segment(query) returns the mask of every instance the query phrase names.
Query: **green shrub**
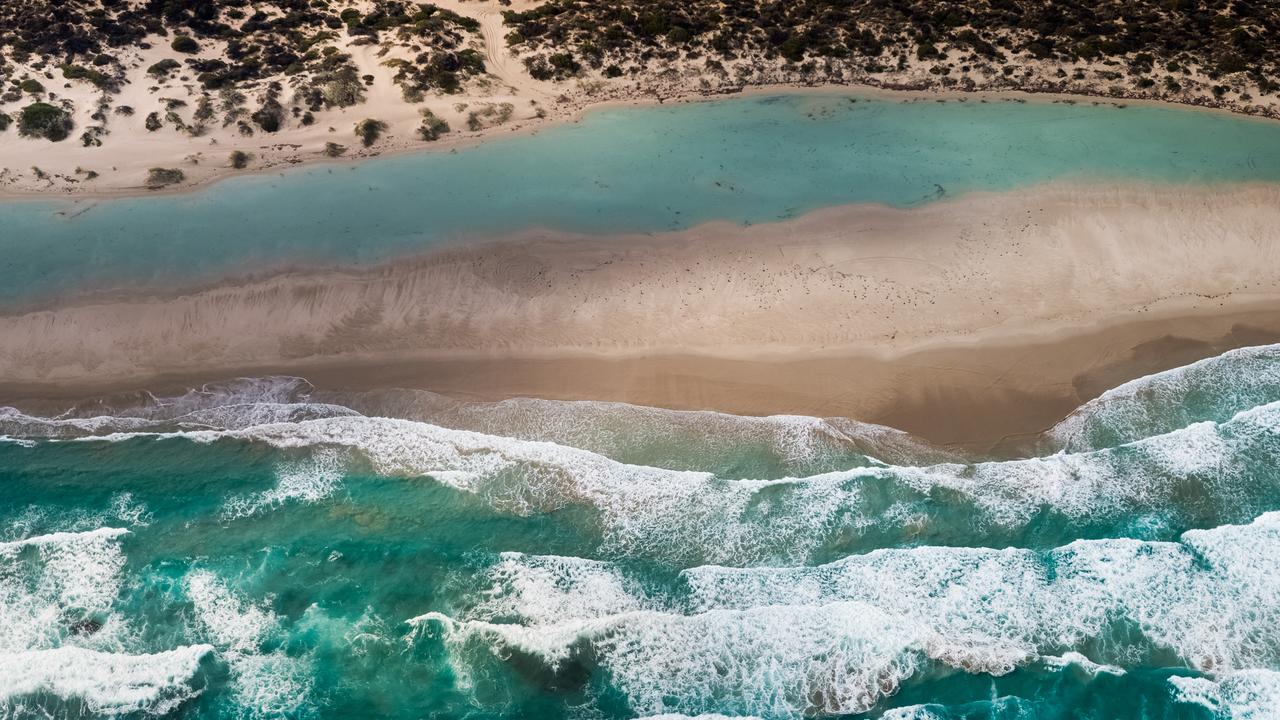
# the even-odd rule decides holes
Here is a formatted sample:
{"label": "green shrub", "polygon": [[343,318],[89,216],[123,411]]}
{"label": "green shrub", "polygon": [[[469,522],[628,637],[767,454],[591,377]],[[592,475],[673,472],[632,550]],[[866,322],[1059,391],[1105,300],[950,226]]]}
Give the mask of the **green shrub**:
{"label": "green shrub", "polygon": [[277,132],[283,124],[285,116],[283,108],[279,102],[272,96],[267,99],[262,106],[250,116],[251,120],[260,127],[263,131],[271,133]]}
{"label": "green shrub", "polygon": [[575,74],[580,71],[581,66],[571,54],[567,53],[556,53],[548,56],[547,60],[550,64],[555,69],[557,77],[561,77]]}
{"label": "green shrub", "polygon": [[200,47],[196,40],[188,36],[183,35],[179,35],[171,42],[171,47],[174,51],[186,54],[194,54],[200,52]]}
{"label": "green shrub", "polygon": [[44,92],[44,87],[39,81],[32,79],[28,79],[21,81],[19,88],[22,92],[34,94]]}
{"label": "green shrub", "polygon": [[182,182],[185,178],[185,174],[182,170],[174,168],[149,168],[146,186],[153,189],[160,188],[173,184]]}
{"label": "green shrub", "polygon": [[349,66],[342,66],[335,72],[316,77],[320,84],[320,90],[324,103],[331,106],[346,107],[363,102],[365,95],[365,88],[356,75],[355,69]]}
{"label": "green shrub", "polygon": [[326,142],[323,152],[323,154],[329,157],[334,158],[342,156],[347,151],[347,147],[333,142]]}
{"label": "green shrub", "polygon": [[780,52],[785,59],[792,62],[799,62],[803,60],[808,46],[808,40],[807,36],[801,33],[792,33],[782,44],[779,49]]}
{"label": "green shrub", "polygon": [[59,107],[44,102],[37,102],[28,106],[21,111],[18,122],[19,134],[25,137],[42,137],[51,141],[61,141],[67,137],[74,126],[71,116]]}
{"label": "green shrub", "polygon": [[177,60],[166,58],[155,63],[147,69],[147,73],[156,77],[163,77],[173,70],[181,67],[181,64]]}
{"label": "green shrub", "polygon": [[361,141],[364,147],[370,147],[378,140],[381,135],[388,127],[386,123],[380,120],[374,119],[365,119],[356,124],[355,129],[355,134]]}
{"label": "green shrub", "polygon": [[75,80],[83,79],[100,88],[105,88],[111,83],[110,79],[107,75],[100,71],[73,64],[62,65],[62,72],[64,77],[68,79]]}
{"label": "green shrub", "polygon": [[238,150],[230,152],[229,160],[230,166],[235,169],[244,169],[252,158],[251,154]]}
{"label": "green shrub", "polygon": [[12,121],[10,116],[6,113],[0,112],[0,132],[4,132],[8,128]]}
{"label": "green shrub", "polygon": [[469,130],[477,131],[490,127],[501,125],[510,120],[514,113],[514,106],[510,103],[503,103],[496,105],[486,105],[468,113],[467,124]]}
{"label": "green shrub", "polygon": [[422,114],[423,119],[421,125],[417,131],[423,140],[430,141],[436,140],[442,135],[450,132],[450,127],[447,121],[434,115],[429,109],[423,109]]}
{"label": "green shrub", "polygon": [[1245,59],[1239,55],[1232,53],[1222,58],[1217,67],[1218,72],[1224,74],[1229,74],[1246,71],[1248,69],[1248,65]]}

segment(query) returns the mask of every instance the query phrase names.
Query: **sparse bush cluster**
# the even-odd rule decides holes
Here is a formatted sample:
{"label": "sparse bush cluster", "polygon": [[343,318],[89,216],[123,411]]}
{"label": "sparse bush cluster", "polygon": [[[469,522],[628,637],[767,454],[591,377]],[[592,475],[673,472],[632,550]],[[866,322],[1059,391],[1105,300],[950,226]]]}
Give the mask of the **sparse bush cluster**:
{"label": "sparse bush cluster", "polygon": [[119,81],[115,77],[97,69],[74,64],[66,64],[61,67],[63,77],[69,80],[84,80],[101,89],[114,89]]}
{"label": "sparse bush cluster", "polygon": [[355,134],[360,140],[364,147],[371,147],[381,136],[381,135],[388,127],[386,123],[377,119],[364,119],[356,124],[355,129]]}
{"label": "sparse bush cluster", "polygon": [[427,92],[458,93],[467,79],[485,73],[485,66],[482,56],[472,48],[459,51],[441,51],[420,53],[413,61],[401,60],[391,60],[384,63],[398,70],[392,80],[402,87],[403,94],[407,102],[420,102]]}
{"label": "sparse bush cluster", "polygon": [[180,183],[185,180],[185,174],[181,169],[171,168],[161,168],[157,167],[149,169],[146,184],[147,188],[158,189],[170,185]]}
{"label": "sparse bush cluster", "polygon": [[42,138],[52,141],[60,141],[66,139],[73,128],[74,124],[70,114],[60,107],[45,102],[35,102],[22,109],[18,117],[18,126],[19,134],[25,137]]}
{"label": "sparse bush cluster", "polygon": [[504,124],[511,119],[514,113],[514,106],[510,103],[484,105],[469,112],[467,118],[467,125],[469,130],[475,131]]}
{"label": "sparse bush cluster", "polygon": [[417,132],[422,139],[426,141],[434,141],[440,138],[441,136],[450,132],[450,127],[447,121],[437,116],[428,109],[421,110],[422,120]]}
{"label": "sparse bush cluster", "polygon": [[[158,80],[172,78],[177,71],[186,71],[207,90],[229,89],[250,81],[304,75],[303,104],[308,110],[355,105],[364,100],[364,91],[349,57],[334,45],[344,35],[355,37],[358,44],[389,40],[411,45],[434,60],[420,71],[405,72],[410,81],[424,88],[449,90],[476,68],[480,58],[463,55],[467,39],[479,30],[479,22],[431,4],[400,0],[376,0],[359,10],[325,0],[268,0],[251,3],[239,0],[24,0],[0,3],[0,68],[6,59],[21,64],[44,62],[62,68],[64,77],[114,90],[121,71],[109,49],[135,46],[150,36],[163,35],[166,49],[176,55],[153,63],[146,71]],[[263,129],[275,123],[274,108],[268,106],[254,123]],[[31,78],[19,91],[33,94],[45,91],[40,81]],[[216,57],[198,57],[210,50],[224,51]]]}

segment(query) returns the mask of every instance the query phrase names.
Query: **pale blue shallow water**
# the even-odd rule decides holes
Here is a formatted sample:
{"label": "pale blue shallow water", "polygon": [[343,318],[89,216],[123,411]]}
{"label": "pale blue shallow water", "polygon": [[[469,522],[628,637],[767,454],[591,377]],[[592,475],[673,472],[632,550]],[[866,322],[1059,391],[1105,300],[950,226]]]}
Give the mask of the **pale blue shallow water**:
{"label": "pale blue shallow water", "polygon": [[797,94],[591,112],[580,123],[547,128],[536,135],[496,139],[472,148],[377,159],[354,165],[327,165],[225,181],[194,193],[75,204],[61,201],[0,203],[0,303],[40,302],[67,292],[216,280],[251,269],[256,273],[283,266],[374,263],[419,252],[439,243],[540,227],[584,233],[658,232],[723,219],[746,224],[780,220],[816,208],[850,202],[909,206],[968,191],[1008,189],[1053,180],[1128,180],[1175,183],[1280,180],[1280,124],[1187,109],[1036,102],[906,102]]}

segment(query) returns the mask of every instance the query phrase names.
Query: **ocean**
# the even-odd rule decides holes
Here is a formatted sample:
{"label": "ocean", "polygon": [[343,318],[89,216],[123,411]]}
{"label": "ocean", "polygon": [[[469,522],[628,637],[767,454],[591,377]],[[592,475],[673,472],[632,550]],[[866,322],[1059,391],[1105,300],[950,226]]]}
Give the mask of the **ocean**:
{"label": "ocean", "polygon": [[[750,417],[599,402],[518,399],[484,403],[402,388],[340,393],[292,376],[245,377],[172,394],[136,391],[82,401],[0,407],[0,719],[21,718],[680,718],[1278,718],[1280,707],[1280,345],[1251,346],[1124,384],[1077,408],[1015,457],[966,457],[896,429],[849,418]],[[760,224],[847,202],[908,208],[968,192],[1012,190],[1044,182],[1199,184],[1280,181],[1280,125],[1201,111],[1050,102],[893,100],[843,95],[797,94],[591,112],[580,122],[464,148],[235,178],[194,193],[96,201],[0,203],[0,303],[7,311],[71,301],[81,293],[162,291],[292,268],[370,266],[439,247],[539,229],[602,236],[661,232],[715,220]]]}
{"label": "ocean", "polygon": [[1280,345],[1247,348],[1128,383],[1090,401],[1046,433],[1034,457],[972,462],[893,429],[840,418],[736,416],[605,403],[528,400],[461,402],[423,391],[325,392],[291,376],[243,379],[167,397],[138,393],[85,402],[55,416],[0,410],[0,696],[4,717],[619,718],[662,716],[965,718],[1274,718],[1280,689]]}

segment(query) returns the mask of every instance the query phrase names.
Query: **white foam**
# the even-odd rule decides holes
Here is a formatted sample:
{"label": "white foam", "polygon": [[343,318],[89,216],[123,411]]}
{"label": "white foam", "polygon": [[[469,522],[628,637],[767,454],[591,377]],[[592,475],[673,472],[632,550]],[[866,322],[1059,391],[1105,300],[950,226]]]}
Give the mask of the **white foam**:
{"label": "white foam", "polygon": [[80,699],[93,714],[116,715],[139,712],[157,715],[166,714],[201,693],[191,683],[203,658],[214,649],[207,645],[195,645],[153,654],[135,655],[98,652],[76,647],[67,647],[19,652],[0,652],[0,703],[17,704],[25,698],[47,693],[63,699]]}
{"label": "white foam", "polygon": [[305,658],[288,656],[283,648],[266,651],[263,644],[280,636],[281,630],[277,617],[267,609],[246,601],[209,570],[195,570],[186,576],[186,593],[193,606],[196,623],[230,668],[232,676],[232,691],[237,702],[257,717],[276,717],[294,712],[308,704],[312,681],[311,663]]}
{"label": "white foam", "polygon": [[503,553],[498,563],[488,571],[490,586],[481,593],[481,598],[470,615],[524,624],[549,624],[566,618],[593,619],[645,609],[649,605],[645,600],[643,590],[608,563],[571,557],[549,556],[531,556],[518,553]]}
{"label": "white foam", "polygon": [[97,416],[82,418],[47,418],[29,415],[11,407],[0,407],[0,434],[8,438],[28,439],[33,438],[68,438],[112,432],[143,431],[151,424],[147,420],[136,418],[119,418],[112,416]]}
{"label": "white foam", "polygon": [[30,504],[11,514],[0,529],[0,542],[51,533],[85,533],[101,528],[123,525],[133,528],[147,527],[155,518],[144,502],[126,490],[111,494],[105,508],[95,510],[86,505],[72,506]]}
{"label": "white foam", "polygon": [[1102,674],[1113,675],[1117,676],[1126,674],[1126,670],[1116,665],[1095,663],[1079,652],[1069,651],[1057,656],[1051,655],[1043,655],[1038,659],[1045,667],[1058,669],[1072,667],[1078,668],[1085,673],[1091,676],[1096,676]]}
{"label": "white foam", "polygon": [[754,716],[729,716],[717,713],[700,714],[695,716],[671,713],[666,714],[645,716],[637,719],[640,720],[761,720]]}
{"label": "white foam", "polygon": [[241,378],[227,382],[209,383],[176,396],[158,396],[146,392],[85,403],[69,410],[60,417],[106,416],[116,418],[136,418],[154,422],[175,419],[205,410],[236,406],[249,406],[257,404],[276,405],[289,405],[304,402],[312,390],[311,384],[301,378],[285,376],[269,376],[252,378]]}
{"label": "white foam", "polygon": [[10,407],[0,407],[0,436],[23,439],[67,439],[124,432],[166,431],[173,428],[236,430],[263,424],[293,422],[326,417],[357,415],[355,411],[345,407],[307,401],[312,387],[304,379],[288,377],[245,378],[227,383],[209,384],[177,396],[159,397],[145,392],[114,400],[100,400],[82,404],[50,417],[32,415]]}
{"label": "white foam", "polygon": [[1175,702],[1197,705],[1214,712],[1215,716],[1237,720],[1275,720],[1280,717],[1280,672],[1264,669],[1236,671],[1217,681],[1206,678],[1198,678],[1175,676],[1168,679]]}
{"label": "white foam", "polygon": [[1011,647],[1030,655],[1072,650],[1106,635],[1107,628],[1124,621],[1141,630],[1152,647],[1174,651],[1194,670],[1217,673],[1280,664],[1280,646],[1273,631],[1280,623],[1280,513],[1268,513],[1249,525],[1188,532],[1177,544],[1120,540],[1079,541],[1049,552],[1016,549],[928,548],[877,551],[815,568],[761,569],[699,568],[685,572],[690,609],[857,601],[929,625],[940,637],[977,651],[986,645],[1003,652]]}
{"label": "white foam", "polygon": [[1256,406],[1280,400],[1280,348],[1279,344],[1237,349],[1181,367],[1136,379],[1112,389],[1083,405],[1049,431],[1046,437],[1058,447],[1074,452],[1116,445],[1167,432],[1200,421],[1225,421],[1236,413]]}
{"label": "white foam", "polygon": [[[1036,711],[1038,703],[1025,701],[1017,696],[1001,696],[965,704],[963,717],[1009,718],[1017,720],[1040,717]],[[879,717],[883,720],[949,720],[955,716],[942,704],[917,704],[885,710]]]}
{"label": "white foam", "polygon": [[69,625],[85,617],[104,618],[109,615],[122,581],[121,572],[125,559],[119,547],[119,539],[129,531],[116,528],[102,528],[88,532],[48,534],[0,544],[0,651],[21,651],[55,647],[69,634]]}
{"label": "white foam", "polygon": [[[976,509],[970,522],[977,528],[1020,529],[1047,508],[1073,522],[1119,522],[1149,509],[1178,511],[1177,502],[1195,488],[1210,502],[1248,512],[1277,487],[1270,475],[1256,476],[1250,469],[1265,461],[1280,462],[1280,402],[1239,414],[1224,424],[1205,423],[1112,449],[1014,461],[910,467],[882,466],[780,480],[727,480],[705,473],[622,464],[594,453],[545,442],[524,441],[387,418],[343,417],[255,427],[240,431],[198,431],[170,434],[201,442],[233,437],[283,448],[347,447],[359,450],[380,474],[432,477],[459,490],[482,496],[499,511],[522,515],[550,512],[573,504],[599,508],[604,522],[606,551],[618,554],[730,564],[803,561],[834,534],[878,529],[900,532],[924,529],[943,502],[962,505],[949,511]],[[117,440],[138,437],[134,434],[117,434],[98,439]],[[897,500],[886,510],[880,499],[887,495]]]}
{"label": "white foam", "polygon": [[223,651],[233,653],[255,653],[277,628],[277,622],[273,613],[258,606],[245,602],[211,572],[197,569],[186,576],[186,595],[194,606],[195,618],[203,629],[209,641]]}
{"label": "white foam", "polygon": [[110,500],[110,516],[133,527],[148,527],[155,518],[144,503],[135,499],[132,493],[126,491],[113,494]]}
{"label": "white foam", "polygon": [[[919,669],[927,656],[927,640],[917,627],[891,617],[873,607],[856,603],[838,603],[822,607],[767,607],[744,610],[716,610],[690,616],[644,611],[547,626],[525,626],[471,621],[445,624],[453,653],[466,654],[478,644],[481,651],[506,658],[513,650],[536,655],[553,668],[573,661],[572,649],[579,643],[590,643],[592,661],[608,673],[610,684],[627,697],[629,706],[639,714],[726,712],[735,715],[795,716],[814,713],[843,714],[867,711],[881,699],[896,692],[900,683]],[[432,614],[413,620],[420,626],[440,617]]]}
{"label": "white foam", "polygon": [[[862,712],[929,661],[963,671],[1000,675],[1035,661],[1051,669],[1074,667],[1087,674],[1124,674],[1124,664],[1148,664],[1177,656],[1189,668],[1221,681],[1245,671],[1280,666],[1280,511],[1246,525],[1187,532],[1178,543],[1088,539],[1051,550],[928,547],[882,550],[817,567],[769,568],[702,567],[684,571],[681,583],[657,595],[638,586],[615,564],[569,558],[504,555],[490,572],[491,595],[457,620],[432,612],[412,620],[418,636],[441,631],[463,677],[485,663],[526,653],[553,669],[589,657],[640,713],[728,711],[786,716],[814,712]],[[845,660],[859,672],[846,673]]]}
{"label": "white foam", "polygon": [[291,502],[314,503],[329,497],[340,487],[347,464],[346,454],[334,448],[320,448],[304,459],[285,464],[277,470],[277,484],[271,489],[252,494],[232,496],[226,500],[220,513],[224,520],[232,520],[253,515]]}
{"label": "white foam", "polygon": [[946,716],[931,709],[927,706],[923,705],[914,705],[886,710],[880,717],[883,720],[946,720]]}
{"label": "white foam", "polygon": [[936,462],[947,454],[899,430],[843,418],[821,418],[795,415],[739,416],[713,411],[684,411],[600,401],[562,401],[519,397],[497,402],[464,402],[422,390],[396,390],[361,393],[317,393],[317,397],[352,407],[367,415],[398,417],[451,428],[529,440],[553,442],[594,452],[620,461],[681,470],[715,470],[741,463],[744,457],[777,466],[783,474],[809,474],[837,467],[868,464],[867,456],[890,462]]}
{"label": "white foam", "polygon": [[372,414],[412,419],[454,428],[573,446],[629,461],[676,469],[721,469],[744,461],[779,467],[783,474],[807,474],[836,466],[875,464],[867,456],[898,462],[942,459],[947,454],[892,428],[847,419],[781,415],[765,417],[736,416],[712,411],[678,411],[619,403],[518,398],[492,403],[462,402],[422,390],[391,390],[356,393],[317,393],[304,379],[292,377],[263,377],[207,385],[176,396],[160,397],[147,392],[87,402],[52,417],[33,416],[12,408],[0,408],[0,435],[18,438],[70,438],[122,432],[164,431],[175,428],[237,430],[259,425],[359,414],[356,409]]}

